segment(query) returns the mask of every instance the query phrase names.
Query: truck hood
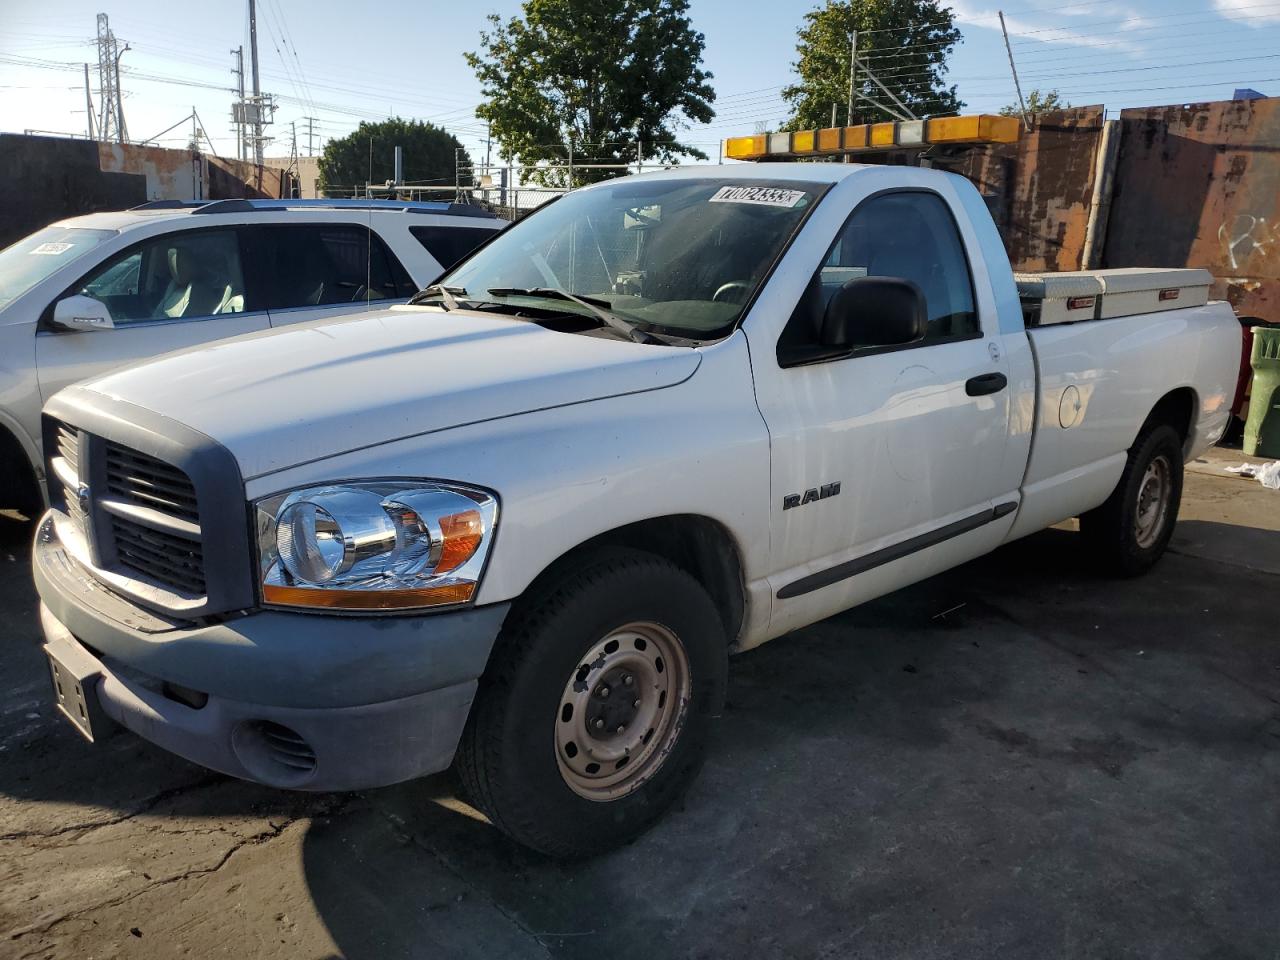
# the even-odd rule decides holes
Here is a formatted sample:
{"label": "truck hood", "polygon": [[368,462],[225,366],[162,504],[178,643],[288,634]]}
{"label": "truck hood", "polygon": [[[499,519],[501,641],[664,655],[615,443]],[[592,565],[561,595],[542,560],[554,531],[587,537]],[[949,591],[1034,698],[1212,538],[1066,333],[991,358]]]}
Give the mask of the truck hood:
{"label": "truck hood", "polygon": [[553,332],[528,322],[485,313],[405,307],[318,321],[242,337],[159,358],[112,373],[83,385],[97,393],[134,404],[190,426],[223,444],[235,455],[245,479],[398,439],[539,410],[668,387],[688,379],[698,368],[701,356],[693,349],[636,344],[610,338]]}

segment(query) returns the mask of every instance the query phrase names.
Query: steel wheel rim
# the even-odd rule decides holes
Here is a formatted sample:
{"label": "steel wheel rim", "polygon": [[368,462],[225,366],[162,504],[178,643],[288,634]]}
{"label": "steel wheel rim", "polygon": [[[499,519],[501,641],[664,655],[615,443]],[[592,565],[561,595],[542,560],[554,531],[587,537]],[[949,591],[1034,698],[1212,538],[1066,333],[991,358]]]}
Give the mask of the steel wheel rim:
{"label": "steel wheel rim", "polygon": [[1145,549],[1151,547],[1160,536],[1168,513],[1172,484],[1172,469],[1167,457],[1158,456],[1148,464],[1139,486],[1134,523],[1135,538],[1139,547]]}
{"label": "steel wheel rim", "polygon": [[691,685],[687,654],[677,636],[668,627],[646,621],[630,623],[613,631],[591,647],[570,676],[555,709],[555,751],[559,771],[567,786],[580,796],[599,803],[614,800],[633,792],[655,775],[676,742],[687,716]]}

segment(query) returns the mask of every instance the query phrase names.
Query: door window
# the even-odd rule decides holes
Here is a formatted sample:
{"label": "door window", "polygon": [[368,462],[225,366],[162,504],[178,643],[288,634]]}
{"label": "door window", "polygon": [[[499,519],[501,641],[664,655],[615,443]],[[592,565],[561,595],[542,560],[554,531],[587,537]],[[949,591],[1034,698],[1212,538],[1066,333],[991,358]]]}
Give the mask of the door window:
{"label": "door window", "polygon": [[444,270],[451,269],[481,243],[489,238],[498,228],[428,226],[415,226],[410,228],[410,232],[434,259],[438,261]]}
{"label": "door window", "polygon": [[353,225],[299,224],[264,226],[256,229],[266,233],[269,269],[263,271],[268,309],[278,310],[406,298],[417,292],[417,286],[380,237],[367,228]]}
{"label": "door window", "polygon": [[81,283],[78,292],[99,300],[106,305],[114,323],[120,325],[138,322],[204,317],[244,312],[246,297],[238,239],[234,230],[180,232],[151,239],[106,262]]}
{"label": "door window", "polygon": [[857,208],[831,246],[783,334],[778,351],[817,344],[823,313],[835,292],[847,281],[866,276],[902,278],[914,282],[924,294],[928,320],[925,344],[978,337],[981,333],[968,263],[956,223],[944,201],[934,193],[922,192],[895,192],[871,198]]}

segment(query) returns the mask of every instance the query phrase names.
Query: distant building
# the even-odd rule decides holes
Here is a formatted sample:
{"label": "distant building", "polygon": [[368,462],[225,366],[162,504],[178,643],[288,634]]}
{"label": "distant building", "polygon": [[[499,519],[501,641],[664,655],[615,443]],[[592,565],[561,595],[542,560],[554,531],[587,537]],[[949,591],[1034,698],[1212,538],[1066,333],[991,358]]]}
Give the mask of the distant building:
{"label": "distant building", "polygon": [[1233,94],[1232,100],[1251,100],[1266,99],[1267,95],[1250,88],[1236,88]]}
{"label": "distant building", "polygon": [[263,164],[274,169],[287,170],[296,162],[296,169],[292,171],[297,179],[299,184],[301,198],[317,198],[318,163],[319,157],[313,156],[303,156],[292,160],[288,157],[264,157]]}

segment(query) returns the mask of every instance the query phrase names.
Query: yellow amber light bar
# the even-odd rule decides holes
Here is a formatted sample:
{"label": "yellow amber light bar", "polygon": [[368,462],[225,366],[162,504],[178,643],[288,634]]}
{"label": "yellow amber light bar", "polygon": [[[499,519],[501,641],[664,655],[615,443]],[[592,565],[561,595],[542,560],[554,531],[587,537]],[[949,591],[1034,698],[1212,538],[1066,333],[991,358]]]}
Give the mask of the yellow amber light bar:
{"label": "yellow amber light bar", "polygon": [[933,145],[966,145],[1003,144],[1017,142],[1021,134],[1021,123],[1017,118],[981,114],[965,116],[936,118],[927,120],[891,122],[729,138],[723,144],[723,157],[739,160],[756,160],[798,156],[828,156],[895,149],[918,149]]}

